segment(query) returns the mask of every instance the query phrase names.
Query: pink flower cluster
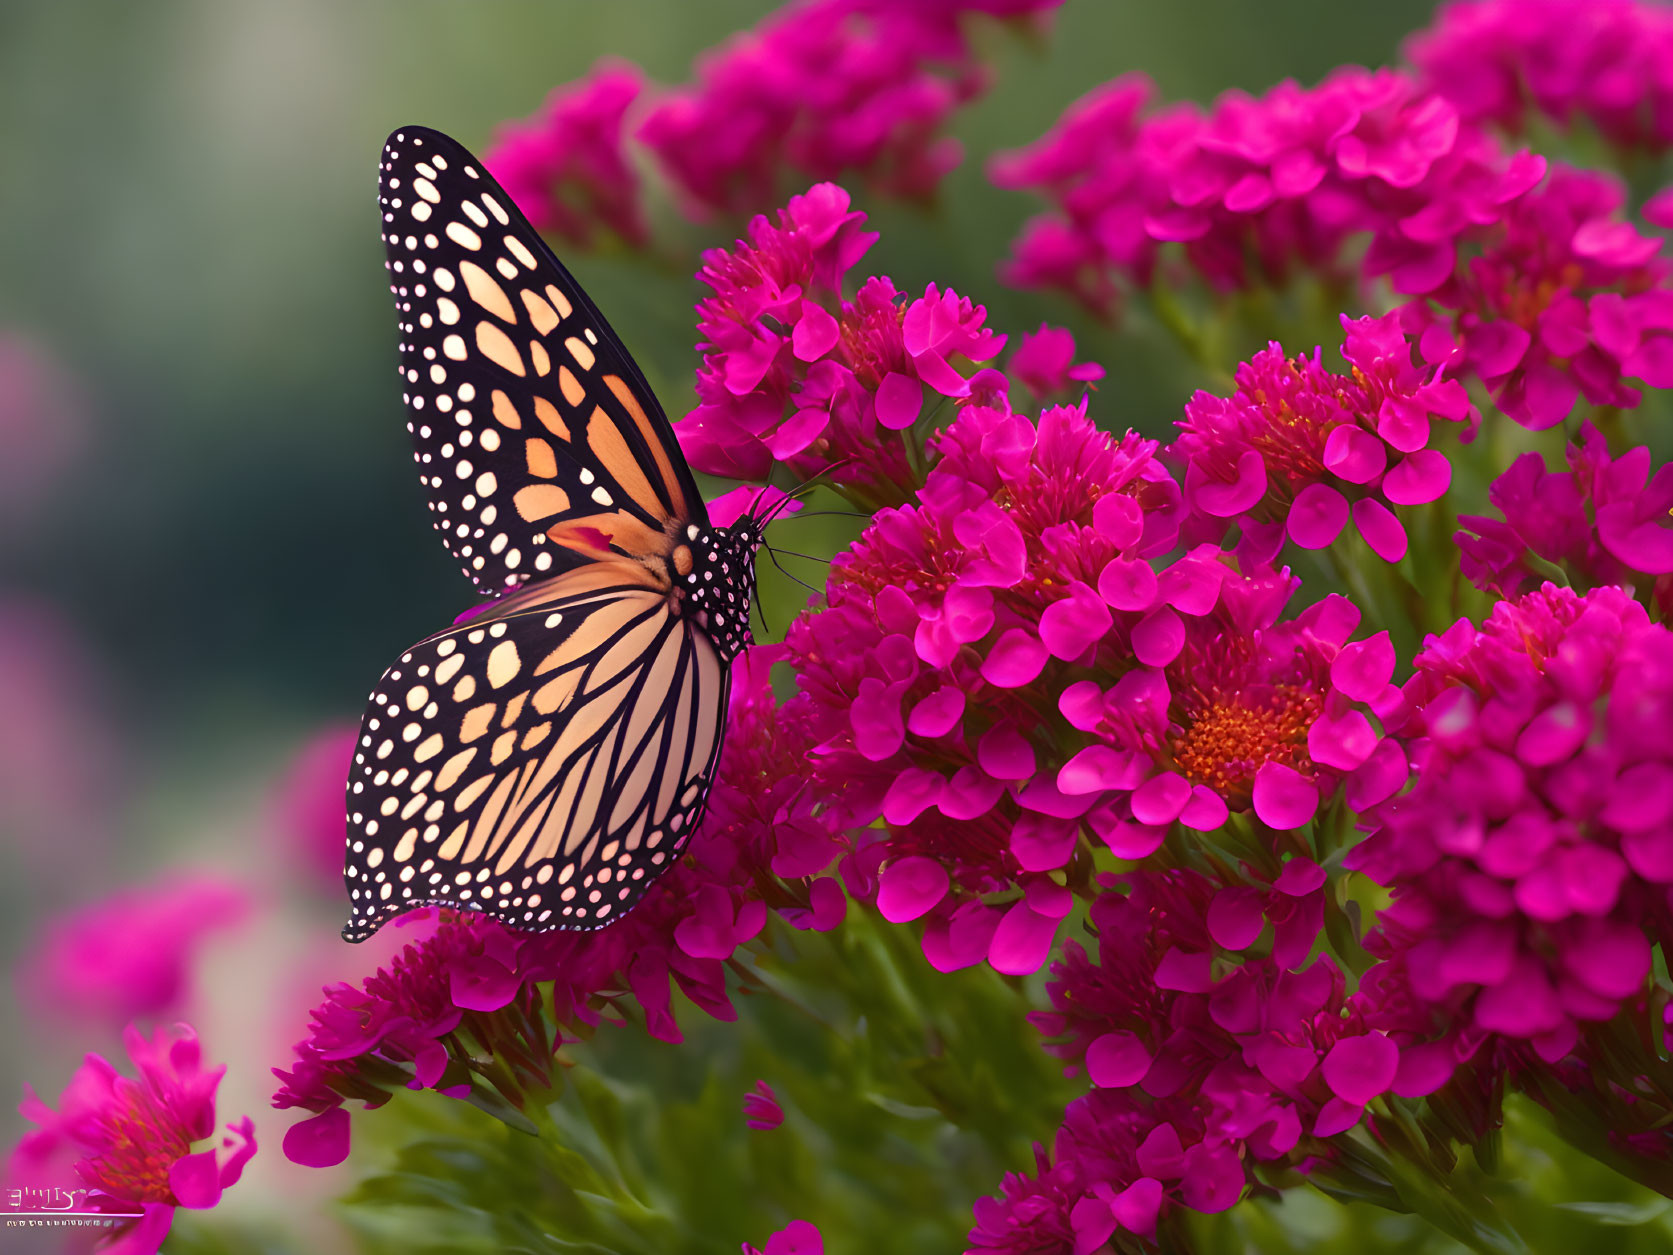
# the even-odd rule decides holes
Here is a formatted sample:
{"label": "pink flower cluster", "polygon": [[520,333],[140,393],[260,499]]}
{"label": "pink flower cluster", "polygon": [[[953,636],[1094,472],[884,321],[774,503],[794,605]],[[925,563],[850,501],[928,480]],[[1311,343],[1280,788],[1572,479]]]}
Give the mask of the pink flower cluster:
{"label": "pink flower cluster", "polygon": [[[820,180],[854,170],[879,192],[910,199],[926,199],[960,158],[960,145],[943,131],[950,112],[979,93],[987,77],[959,29],[961,4],[901,5],[875,0],[804,0],[777,13],[698,61],[696,84],[667,94],[648,115],[639,135],[696,209],[741,213],[778,199],[785,171]],[[1054,4],[1036,3],[1018,8],[1045,9]]]}
{"label": "pink flower cluster", "polygon": [[1205,1213],[1222,1212],[1239,1200],[1246,1182],[1245,1170],[1233,1146],[1208,1140],[1197,1110],[1187,1101],[1164,1099],[1145,1105],[1127,1104],[1119,1094],[1099,1089],[1069,1104],[1051,1152],[1035,1144],[1035,1173],[1006,1173],[999,1197],[977,1199],[967,1255],[1022,1255],[1107,1249],[1125,1233],[1144,1240],[1153,1236],[1158,1220],[1181,1205]]}
{"label": "pink flower cluster", "polygon": [[257,1148],[252,1121],[247,1116],[229,1126],[219,1145],[192,1149],[216,1134],[215,1095],[225,1067],[205,1069],[197,1035],[184,1023],[147,1037],[129,1025],[122,1038],[139,1078],[124,1077],[103,1057],[90,1053],[66,1087],[55,1111],[26,1087],[20,1113],[38,1127],[22,1138],[7,1167],[8,1185],[62,1186],[72,1172],[88,1185],[88,1208],[128,1215],[138,1206],[144,1215],[126,1225],[100,1249],[113,1255],[155,1255],[170,1229],[175,1208],[213,1208],[225,1190],[237,1182]]}
{"label": "pink flower cluster", "polygon": [[1123,289],[1148,286],[1157,275],[1164,243],[1180,243],[1189,268],[1218,290],[1282,283],[1305,271],[1336,282],[1351,278],[1355,268],[1349,241],[1365,241],[1364,276],[1388,276],[1397,292],[1425,292],[1453,269],[1458,241],[1474,224],[1498,220],[1503,206],[1536,185],[1546,166],[1542,158],[1524,152],[1508,158],[1481,131],[1461,124],[1456,108],[1397,71],[1347,67],[1310,90],[1287,81],[1258,98],[1227,92],[1206,115],[1188,104],[1150,112],[1151,85],[1139,76],[1120,79],[1090,92],[1033,146],[995,158],[990,175],[1001,187],[1035,190],[1052,204],[1052,211],[1032,221],[1015,244],[1005,274],[1017,286],[1060,288],[1101,314],[1113,314]]}
{"label": "pink flower cluster", "polygon": [[[1673,466],[1663,465],[1651,474],[1651,451],[1642,445],[1614,459],[1603,436],[1589,423],[1583,425],[1579,442],[1567,445],[1568,471],[1550,471],[1537,451],[1521,455],[1491,485],[1488,497],[1503,519],[1461,514],[1462,529],[1456,537],[1463,574],[1479,588],[1505,598],[1515,598],[1545,582],[1534,562],[1559,568],[1574,587],[1648,583],[1647,577],[1673,576]],[[1666,591],[1667,580],[1657,579],[1657,593]]]}
{"label": "pink flower cluster", "polygon": [[583,250],[597,245],[601,230],[610,232],[631,246],[644,247],[649,237],[641,205],[639,180],[623,145],[626,114],[642,90],[641,74],[634,66],[606,59],[581,81],[553,90],[540,113],[530,119],[502,124],[484,162],[535,227]]}
{"label": "pink flower cluster", "polygon": [[1099,941],[1096,962],[1078,943],[1068,942],[1047,986],[1054,1009],[1031,1017],[1048,1038],[1047,1048],[1084,1070],[1095,1091],[1070,1107],[1050,1159],[1041,1154],[1036,1175],[1007,1177],[1000,1197],[977,1205],[974,1249],[1022,1253],[1055,1248],[1047,1238],[1062,1234],[1078,1250],[1096,1250],[1118,1230],[1154,1240],[1158,1217],[1181,1206],[1204,1213],[1223,1210],[1241,1198],[1251,1162],[1301,1163],[1325,1140],[1357,1125],[1369,1100],[1390,1090],[1403,1093],[1401,1049],[1392,1038],[1368,1025],[1357,996],[1348,997],[1344,975],[1328,956],[1308,961],[1323,918],[1325,871],[1310,859],[1296,856],[1276,870],[1223,886],[1194,871],[1144,872],[1102,879],[1106,890],[1093,903],[1090,924]]}
{"label": "pink flower cluster", "polygon": [[[780,199],[787,181],[855,175],[878,194],[926,201],[961,158],[961,146],[945,132],[952,112],[983,93],[989,78],[963,28],[972,14],[1042,23],[1062,0],[942,0],[904,5],[881,0],[799,0],[698,59],[693,84],[656,94],[630,131],[672,183],[678,200],[692,217],[747,214]],[[536,117],[504,126],[486,162],[539,229],[552,231],[578,247],[591,247],[603,226],[637,247],[647,239],[624,117],[641,93],[643,80],[635,67],[605,61],[584,81],[558,89]]]}
{"label": "pink flower cluster", "polygon": [[1660,151],[1673,141],[1673,15],[1664,5],[1633,0],[1476,0],[1445,4],[1432,26],[1409,39],[1404,50],[1430,87],[1450,101],[1470,122],[1491,122],[1516,134],[1526,130],[1533,111],[1564,127],[1584,121],[1620,149]]}
{"label": "pink flower cluster", "polygon": [[793,1220],[783,1229],[771,1235],[764,1248],[757,1248],[747,1242],[742,1244],[743,1255],[824,1255],[824,1240],[818,1228],[806,1220]]}
{"label": "pink flower cluster", "polygon": [[114,894],[54,918],[18,967],[19,988],[32,1003],[65,1017],[96,1022],[114,1029],[134,1018],[178,1012],[189,993],[192,963],[208,937],[241,921],[251,908],[251,895],[238,884],[210,875],[176,875]]}
{"label": "pink flower cluster", "polygon": [[969,399],[974,385],[961,368],[996,357],[1006,340],[987,328],[984,308],[932,283],[918,299],[907,298],[885,277],[870,277],[849,300],[841,296],[846,276],[878,237],[862,229],[865,218],[835,184],[818,184],[779,211],[776,224],[759,215],[733,248],[705,252],[698,278],[714,293],[697,305],[701,360],[697,376],[698,406],[676,425],[685,453],[697,470],[761,481],[778,461],[805,478],[829,470],[833,481],[878,504],[903,501],[917,484],[903,434],[940,398]]}
{"label": "pink flower cluster", "polygon": [[1454,269],[1450,264],[1398,289],[1415,295],[1401,310],[1402,323],[1417,338],[1424,361],[1444,367],[1449,376],[1472,374],[1486,384],[1501,411],[1518,423],[1538,431],[1566,420],[1580,396],[1595,406],[1635,407],[1642,397],[1623,380],[1633,376],[1656,388],[1673,385],[1673,292],[1660,238],[1645,234],[1623,217],[1624,191],[1616,180],[1601,174],[1558,167],[1543,187],[1506,204],[1499,221],[1476,230]]}
{"label": "pink flower cluster", "polygon": [[336,723],[315,733],[296,753],[274,793],[274,826],[284,859],[319,889],[337,897],[343,884],[344,836],[348,821],[344,784],[352,765],[358,733],[357,725]]}
{"label": "pink flower cluster", "polygon": [[1543,188],[1546,160],[1526,151],[1509,156],[1447,97],[1398,72],[1344,69],[1312,90],[1285,83],[1257,100],[1229,93],[1206,115],[1186,105],[1149,113],[1150,85],[1141,79],[1120,79],[1090,93],[1035,145],[995,160],[991,176],[1002,186],[1034,189],[1055,206],[1024,229],[1005,274],[1015,285],[1061,289],[1100,313],[1112,314],[1123,291],[1174,280],[1161,245],[1180,242],[1188,268],[1219,290],[1286,285],[1303,272],[1342,286],[1380,280],[1406,300],[1400,316],[1427,369],[1442,367],[1448,378],[1479,377],[1512,420],[1539,430],[1563,420],[1581,395],[1594,405],[1635,407],[1641,398],[1628,377],[1659,388],[1673,382],[1673,295],[1659,241],[1623,217],[1624,194],[1616,181],[1594,172],[1557,169]]}
{"label": "pink flower cluster", "polygon": [[1042,402],[1062,399],[1060,395],[1076,385],[1092,385],[1106,374],[1097,362],[1075,362],[1076,347],[1073,335],[1067,330],[1042,323],[1036,332],[1023,334],[1020,343],[1008,359],[1006,369],[1008,375],[1024,385]]}
{"label": "pink flower cluster", "polygon": [[783,1122],[784,1114],[772,1086],[763,1080],[757,1080],[755,1087],[744,1097],[742,1105],[747,1127],[756,1131],[769,1131],[778,1127]]}
{"label": "pink flower cluster", "polygon": [[1435,501],[1451,483],[1451,463],[1443,452],[1429,448],[1432,418],[1468,423],[1466,439],[1480,420],[1461,384],[1415,366],[1395,315],[1354,320],[1343,315],[1343,356],[1351,371],[1344,376],[1324,369],[1317,349],[1311,359],[1288,359],[1276,342],[1237,369],[1235,395],[1225,399],[1200,390],[1187,405],[1171,454],[1185,465],[1185,504],[1206,523],[1235,519],[1241,532],[1239,555],[1249,561],[1272,562],[1287,539],[1308,550],[1332,545],[1351,520],[1372,551],[1389,563],[1405,557],[1408,536],[1394,509]]}
{"label": "pink flower cluster", "polygon": [[[560,1030],[588,1034],[622,997],[635,1000],[651,1035],[674,1042],[681,1039],[671,1008],[670,984],[718,1020],[736,1018],[726,986],[726,962],[765,927],[770,909],[792,928],[830,930],[846,915],[847,899],[837,878],[824,874],[843,850],[831,818],[817,813],[801,779],[808,740],[794,713],[777,706],[768,679],[776,651],[757,646],[735,663],[732,706],[720,773],[700,832],[684,858],[621,923],[593,932],[519,933],[476,915],[448,916],[432,936],[407,947],[389,966],[360,984],[329,987],[290,1069],[280,1071],[274,1106],[315,1113],[288,1130],[284,1148],[289,1159],[318,1167],[338,1163],[349,1153],[350,1129],[345,1100],[380,1105],[396,1087],[431,1088],[457,1097],[486,1082],[517,1107],[527,1091],[550,1087],[554,1042],[544,1036],[542,1006],[547,999]],[[510,1071],[472,1077],[473,1042],[481,1054],[507,1063]]]}
{"label": "pink flower cluster", "polygon": [[[924,953],[943,971],[986,960],[1003,973],[1035,972],[1044,962],[1074,898],[1061,879],[1085,834],[1124,859],[1154,853],[1175,822],[1203,832],[1221,827],[1231,811],[1250,811],[1274,830],[1297,830],[1345,785],[1350,806],[1383,800],[1405,778],[1405,757],[1373,727],[1364,706],[1399,696],[1389,683],[1395,659],[1386,634],[1349,644],[1359,612],[1337,597],[1280,620],[1298,582],[1263,567],[1240,573],[1215,546],[1196,547],[1157,571],[1153,561],[1177,545],[1180,491],[1157,460],[1155,442],[1100,433],[1080,407],[1047,408],[1039,420],[972,404],[933,443],[939,459],[914,505],[880,511],[864,536],[833,563],[826,608],[798,619],[787,638],[816,752],[815,785],[849,826],[888,825],[865,856],[881,869],[876,903],[890,921],[924,920]],[[983,897],[1020,888],[1022,896],[994,906]]]}
{"label": "pink flower cluster", "polygon": [[1415,785],[1364,815],[1370,835],[1348,855],[1348,864],[1394,892],[1369,943],[1420,1003],[1438,1013],[1437,1035],[1492,1034],[1528,1041],[1544,1060],[1558,1060],[1574,1047],[1582,1024],[1609,1019],[1640,992],[1650,972],[1651,944],[1668,936],[1673,839],[1673,633],[1650,622],[1642,606],[1621,589],[1607,587],[1580,594],[1548,584],[1513,601],[1499,602],[1480,629],[1465,621],[1427,643],[1392,721],[1412,746]]}

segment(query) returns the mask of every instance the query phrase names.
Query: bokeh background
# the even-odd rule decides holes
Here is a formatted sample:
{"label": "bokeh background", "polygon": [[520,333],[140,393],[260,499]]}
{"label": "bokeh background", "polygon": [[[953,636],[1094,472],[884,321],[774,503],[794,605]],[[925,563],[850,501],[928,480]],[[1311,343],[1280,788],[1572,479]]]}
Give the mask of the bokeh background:
{"label": "bokeh background", "polygon": [[[0,1037],[0,1094],[16,1095],[25,1079],[54,1096],[86,1049],[113,1050],[113,1028],[59,1006],[36,947],[50,920],[113,892],[191,871],[240,885],[253,902],[219,927],[179,1001],[217,1059],[229,1061],[222,1112],[255,1114],[265,1150],[225,1208],[259,1223],[297,1214],[296,1203],[342,1184],[283,1163],[268,1067],[282,1062],[321,981],[359,976],[376,957],[338,943],[339,896],[293,851],[295,755],[324,728],[356,719],[367,688],[391,655],[468,605],[468,590],[434,539],[408,462],[375,211],[374,168],[383,137],[400,123],[427,122],[481,150],[499,122],[531,113],[549,91],[612,53],[638,62],[654,82],[685,81],[694,55],[774,8],[764,0],[490,0],[78,1],[11,0],[0,7],[0,950],[12,979]],[[984,157],[1038,136],[1079,93],[1128,69],[1150,73],[1166,98],[1207,100],[1228,87],[1259,91],[1288,76],[1311,83],[1340,63],[1387,64],[1432,7],[1417,0],[1348,5],[1292,0],[1181,0],[1167,5],[1068,0],[1049,37],[1034,44],[990,31],[996,87],[955,122],[968,156],[932,212],[860,201],[884,235],[868,262],[908,289],[951,278],[990,309],[990,324],[1015,334],[1047,318],[1074,328],[1083,352],[1110,370],[1093,410],[1104,425],[1161,432],[1199,380],[1171,343],[1137,329],[1119,342],[1057,301],[1002,288],[992,269],[1033,204],[986,184]],[[619,257],[577,257],[572,266],[640,359],[672,416],[690,408],[695,285],[686,269]],[[767,574],[769,622],[782,628],[800,594]],[[691,248],[725,239],[730,223],[690,229]],[[24,1126],[6,1103],[0,1129],[8,1146]],[[340,1241],[326,1221],[307,1221],[323,1250]]]}

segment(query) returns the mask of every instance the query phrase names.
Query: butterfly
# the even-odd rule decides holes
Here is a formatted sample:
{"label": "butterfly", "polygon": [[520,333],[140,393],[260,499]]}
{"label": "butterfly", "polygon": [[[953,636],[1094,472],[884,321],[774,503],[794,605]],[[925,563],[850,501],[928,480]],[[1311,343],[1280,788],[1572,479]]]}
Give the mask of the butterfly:
{"label": "butterfly", "polygon": [[437,532],[477,589],[495,600],[401,653],[370,694],[348,783],[347,884],[352,910],[342,936],[358,943],[399,913],[427,904],[477,910],[522,930],[599,928],[620,918],[679,857],[700,821],[721,753],[732,661],[749,643],[755,557],[766,519],[747,513],[729,527],[714,527],[663,410],[621,340],[480,162],[454,140],[426,127],[405,127],[388,138],[380,165],[381,232],[399,320],[402,387],[416,462]]}

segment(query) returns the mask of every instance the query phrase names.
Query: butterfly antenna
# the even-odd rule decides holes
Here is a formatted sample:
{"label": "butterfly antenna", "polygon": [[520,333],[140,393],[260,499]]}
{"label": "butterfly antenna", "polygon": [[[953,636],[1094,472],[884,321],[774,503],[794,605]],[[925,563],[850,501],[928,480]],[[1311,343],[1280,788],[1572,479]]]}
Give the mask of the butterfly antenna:
{"label": "butterfly antenna", "polygon": [[781,516],[772,520],[774,522],[827,517],[842,517],[866,519],[871,519],[873,515],[860,511],[824,510],[801,512]]}
{"label": "butterfly antenna", "polygon": [[816,595],[823,596],[825,590],[814,586],[785,569],[778,560],[775,550],[770,546],[766,546],[770,559],[778,570],[789,579],[805,588]]}
{"label": "butterfly antenna", "polygon": [[851,455],[829,465],[788,492],[761,516],[760,523],[764,527],[770,522],[775,521],[793,503],[801,500],[819,486],[822,479],[833,474],[843,467],[858,460],[855,455]]}
{"label": "butterfly antenna", "polygon": [[829,563],[832,559],[779,547],[775,547],[774,552],[792,557],[824,563]]}

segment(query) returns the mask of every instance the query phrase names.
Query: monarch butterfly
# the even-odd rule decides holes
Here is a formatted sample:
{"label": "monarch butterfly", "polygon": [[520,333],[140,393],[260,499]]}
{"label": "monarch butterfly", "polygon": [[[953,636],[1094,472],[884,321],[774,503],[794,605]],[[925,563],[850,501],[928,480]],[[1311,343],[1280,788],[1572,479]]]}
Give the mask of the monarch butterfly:
{"label": "monarch butterfly", "polygon": [[404,651],[371,692],[349,778],[345,879],[352,907],[343,938],[358,943],[403,910],[441,904],[480,911],[523,930],[600,928],[626,912],[681,853],[701,818],[720,755],[732,659],[748,645],[754,562],[765,519],[747,513],[729,528],[714,527],[666,417],[641,372],[607,322],[478,160],[455,141],[429,128],[404,127],[386,141],[380,168],[381,229],[402,338],[400,370],[416,461],[438,532],[477,589],[498,599]]}

